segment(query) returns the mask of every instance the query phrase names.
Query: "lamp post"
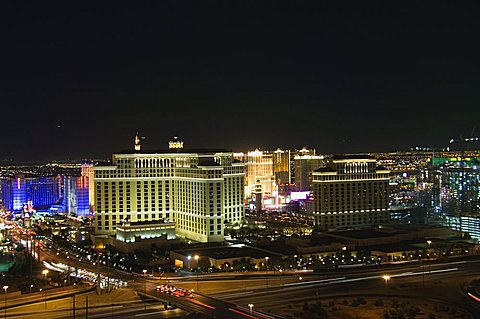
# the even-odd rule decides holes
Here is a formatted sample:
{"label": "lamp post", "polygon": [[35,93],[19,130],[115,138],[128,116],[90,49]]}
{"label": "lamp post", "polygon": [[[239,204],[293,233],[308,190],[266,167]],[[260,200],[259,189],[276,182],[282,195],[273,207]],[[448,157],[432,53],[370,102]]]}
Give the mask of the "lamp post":
{"label": "lamp post", "polygon": [[200,257],[198,256],[200,255],[195,255],[194,258],[196,262],[196,267],[198,268],[199,267],[198,262]]}
{"label": "lamp post", "polygon": [[[430,257],[430,252],[431,254],[430,250],[432,242],[431,240],[427,240],[428,247],[429,249],[428,253],[428,257]],[[428,274],[430,271],[430,263],[428,263]],[[423,286],[424,284],[424,278],[423,280]]]}
{"label": "lamp post", "polygon": [[144,292],[146,295],[146,276],[147,270],[145,269],[143,269],[144,284]]}
{"label": "lamp post", "polygon": [[266,274],[265,273],[266,277],[266,287],[268,288],[268,264],[269,258],[267,255],[265,258]]}
{"label": "lamp post", "polygon": [[248,305],[250,312],[249,312],[251,316],[252,314],[254,305],[252,304],[248,304]]}
{"label": "lamp post", "polygon": [[200,255],[195,255],[194,258],[196,262],[197,271],[196,274],[196,288],[198,294],[199,291],[199,287],[198,276],[199,266],[198,262],[200,257],[198,256]]}
{"label": "lamp post", "polygon": [[388,281],[392,278],[388,275],[385,275],[382,277],[385,281],[385,288],[388,289]]}
{"label": "lamp post", "polygon": [[45,285],[47,285],[47,275],[49,271],[48,269],[44,269],[42,272],[43,276],[44,274]]}
{"label": "lamp post", "polygon": [[427,240],[428,248],[428,257],[430,257],[430,256],[431,250],[430,252],[432,241],[431,240]]}
{"label": "lamp post", "polygon": [[[144,294],[146,294],[146,277],[147,269],[143,269],[144,285]],[[144,308],[146,311],[146,303],[144,303]],[[112,309],[113,311],[113,307],[112,305]]]}
{"label": "lamp post", "polygon": [[[387,296],[388,282],[391,278],[389,275],[384,275],[382,278],[384,279],[385,283],[386,292],[385,293]],[[386,312],[388,313],[388,303],[385,297]]]}
{"label": "lamp post", "polygon": [[4,292],[5,290],[4,297],[4,318],[6,318],[7,314],[7,291],[9,287],[10,286],[5,285],[4,287],[3,285]]}

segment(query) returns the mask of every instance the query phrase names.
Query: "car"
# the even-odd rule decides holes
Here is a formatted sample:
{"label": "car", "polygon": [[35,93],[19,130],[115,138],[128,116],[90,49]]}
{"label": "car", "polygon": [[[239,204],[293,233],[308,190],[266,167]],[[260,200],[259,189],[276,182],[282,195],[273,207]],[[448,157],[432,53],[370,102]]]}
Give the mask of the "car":
{"label": "car", "polygon": [[185,294],[185,297],[188,298],[193,298],[193,292],[191,290],[187,290]]}

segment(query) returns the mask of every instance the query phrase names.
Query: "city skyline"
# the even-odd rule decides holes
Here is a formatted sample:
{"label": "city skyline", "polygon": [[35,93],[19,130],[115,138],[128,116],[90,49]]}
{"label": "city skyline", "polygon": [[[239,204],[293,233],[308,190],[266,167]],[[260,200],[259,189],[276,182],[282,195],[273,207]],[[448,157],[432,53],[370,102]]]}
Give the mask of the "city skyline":
{"label": "city skyline", "polygon": [[188,318],[206,319],[405,318],[479,318],[480,311],[480,152],[479,3],[444,1],[370,2],[348,1],[166,1],[140,2],[69,2],[1,3],[0,8],[1,41],[0,112],[2,135],[0,142],[0,265],[2,318]]}
{"label": "city skyline", "polygon": [[402,3],[362,4],[304,3],[212,3],[176,2],[112,8],[94,4],[49,6],[44,4],[25,6],[16,3],[6,6],[3,60],[7,60],[0,75],[3,128],[6,133],[0,144],[0,158],[51,160],[56,159],[104,158],[114,151],[130,148],[136,130],[147,138],[143,141],[147,148],[163,147],[174,134],[186,140],[186,147],[222,147],[234,150],[307,147],[314,147],[322,153],[335,153],[404,150],[416,145],[443,146],[452,138],[478,136],[478,79],[476,75],[480,46],[476,40],[478,8],[475,3]]}

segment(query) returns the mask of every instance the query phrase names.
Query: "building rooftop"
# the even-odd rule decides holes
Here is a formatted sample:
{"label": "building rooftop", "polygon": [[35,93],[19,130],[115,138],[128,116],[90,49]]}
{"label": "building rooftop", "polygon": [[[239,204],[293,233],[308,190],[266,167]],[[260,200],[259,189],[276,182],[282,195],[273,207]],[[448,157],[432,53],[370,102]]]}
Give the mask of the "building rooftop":
{"label": "building rooftop", "polygon": [[323,167],[319,168],[313,171],[316,172],[338,172],[335,169],[327,167]]}
{"label": "building rooftop", "polygon": [[116,154],[176,154],[174,153],[187,154],[191,153],[196,154],[212,154],[225,152],[229,153],[233,152],[231,150],[223,149],[190,149],[180,148],[178,149],[162,149],[148,150],[144,150],[136,151],[132,149],[128,150],[122,150],[118,152],[113,153]]}
{"label": "building rooftop", "polygon": [[362,155],[335,155],[330,158],[330,159],[337,160],[362,159],[369,159],[374,160],[375,158],[369,155],[365,155],[361,154]]}
{"label": "building rooftop", "polygon": [[216,162],[212,159],[203,159],[205,160],[200,160],[197,166],[221,166],[220,164]]}
{"label": "building rooftop", "polygon": [[326,245],[330,245],[336,243],[343,243],[346,241],[340,239],[328,236],[318,235],[312,235],[310,238],[310,245],[313,246]]}
{"label": "building rooftop", "polygon": [[394,236],[399,234],[400,232],[396,230],[391,229],[387,230],[367,229],[360,229],[356,230],[352,230],[338,231],[329,232],[328,234],[341,237],[348,238],[353,240],[357,239],[361,239],[378,238]]}
{"label": "building rooftop", "polygon": [[298,253],[297,248],[286,244],[281,242],[271,242],[271,243],[260,245],[258,245],[258,248],[276,253],[281,254],[285,256],[292,256]]}
{"label": "building rooftop", "polygon": [[410,241],[404,241],[406,242],[401,242],[393,244],[386,244],[382,245],[368,246],[364,247],[364,249],[372,251],[377,251],[386,253],[390,253],[404,251],[408,251],[419,250],[424,249],[417,244],[419,244],[418,242]]}

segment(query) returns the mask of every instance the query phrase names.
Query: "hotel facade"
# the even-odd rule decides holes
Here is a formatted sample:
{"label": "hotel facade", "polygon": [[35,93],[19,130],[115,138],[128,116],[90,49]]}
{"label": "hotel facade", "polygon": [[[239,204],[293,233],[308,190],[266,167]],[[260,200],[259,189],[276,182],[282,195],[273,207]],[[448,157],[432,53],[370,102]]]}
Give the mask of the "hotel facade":
{"label": "hotel facade", "polygon": [[389,171],[377,165],[376,159],[366,156],[358,157],[346,156],[337,156],[328,160],[326,166],[313,172],[312,177],[314,197],[314,222],[320,229],[324,230],[382,224],[390,221],[389,204]]}
{"label": "hotel facade", "polygon": [[170,144],[170,149],[162,151],[140,151],[139,145],[135,144],[135,151],[113,154],[111,165],[101,165],[94,167],[95,201],[95,236],[110,236],[116,234],[116,226],[126,222],[132,225],[148,222],[170,223],[174,222],[176,235],[200,242],[218,242],[224,240],[224,228],[226,224],[234,225],[243,223],[245,217],[244,204],[244,164],[234,159],[232,152],[225,150],[183,150],[183,144]]}

